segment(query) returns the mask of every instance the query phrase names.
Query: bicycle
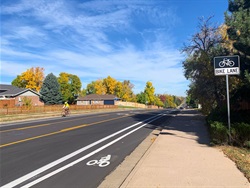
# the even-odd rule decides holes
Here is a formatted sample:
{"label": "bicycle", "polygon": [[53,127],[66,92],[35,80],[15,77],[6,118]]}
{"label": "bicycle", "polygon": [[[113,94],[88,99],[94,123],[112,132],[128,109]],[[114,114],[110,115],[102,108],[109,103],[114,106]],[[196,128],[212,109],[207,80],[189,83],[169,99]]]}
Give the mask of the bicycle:
{"label": "bicycle", "polygon": [[235,62],[229,59],[225,58],[222,60],[224,61],[220,61],[219,64],[220,67],[225,67],[226,66],[233,67],[235,63],[233,63]]}
{"label": "bicycle", "polygon": [[61,113],[62,117],[70,116],[70,110],[68,109],[69,110],[63,109]]}
{"label": "bicycle", "polygon": [[94,165],[98,165],[100,167],[105,167],[109,165],[110,163],[109,159],[110,160],[111,159],[111,155],[106,155],[108,156],[102,157],[99,161],[97,160],[92,160],[86,163],[88,166]]}

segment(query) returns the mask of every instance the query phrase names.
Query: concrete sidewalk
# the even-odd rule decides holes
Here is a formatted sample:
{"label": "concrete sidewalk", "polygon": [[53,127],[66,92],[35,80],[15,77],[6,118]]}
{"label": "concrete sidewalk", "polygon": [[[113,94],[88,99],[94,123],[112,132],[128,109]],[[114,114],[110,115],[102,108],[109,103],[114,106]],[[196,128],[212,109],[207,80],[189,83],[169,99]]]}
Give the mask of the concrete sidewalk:
{"label": "concrete sidewalk", "polygon": [[166,125],[156,140],[141,159],[120,187],[123,188],[205,188],[250,188],[250,185],[248,181],[241,172],[237,169],[236,165],[221,152],[217,149],[209,146],[209,138],[207,129],[204,124],[205,122],[204,117],[194,110],[183,110]]}

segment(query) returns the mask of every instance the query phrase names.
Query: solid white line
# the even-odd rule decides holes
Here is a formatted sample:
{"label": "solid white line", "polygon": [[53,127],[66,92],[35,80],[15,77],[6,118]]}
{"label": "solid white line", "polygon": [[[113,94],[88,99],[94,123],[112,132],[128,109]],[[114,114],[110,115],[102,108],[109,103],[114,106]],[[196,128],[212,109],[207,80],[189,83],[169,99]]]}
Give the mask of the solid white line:
{"label": "solid white line", "polygon": [[103,146],[84,156],[62,167],[46,175],[39,178],[34,181],[27,184],[21,187],[22,188],[28,188],[35,185],[40,182],[56,174],[62,172],[60,171],[66,170],[66,169],[71,167],[80,162],[97,153],[110,146],[117,142],[123,138],[127,136],[140,129],[149,123],[158,119],[162,117],[163,116],[161,116],[152,120],[145,124],[141,125],[141,126],[136,128],[114,140]]}
{"label": "solid white line", "polygon": [[[63,157],[44,166],[25,175],[9,183],[2,186],[1,188],[10,188],[14,187],[19,184],[24,182],[33,177],[55,166],[71,158],[88,149],[100,143],[125,131],[138,125],[142,123],[143,122],[139,122],[137,123],[132,125],[128,127],[114,133],[97,141],[82,148]],[[151,117],[143,121],[147,121],[156,117],[162,114],[158,114],[158,115]]]}

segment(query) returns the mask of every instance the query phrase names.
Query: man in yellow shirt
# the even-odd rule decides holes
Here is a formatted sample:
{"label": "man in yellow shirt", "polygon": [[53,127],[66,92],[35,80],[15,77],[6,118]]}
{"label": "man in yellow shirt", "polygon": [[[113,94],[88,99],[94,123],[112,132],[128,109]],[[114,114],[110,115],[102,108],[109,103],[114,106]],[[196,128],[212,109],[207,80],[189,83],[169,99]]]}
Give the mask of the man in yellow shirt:
{"label": "man in yellow shirt", "polygon": [[65,110],[65,114],[66,116],[69,112],[69,104],[66,102],[65,101],[63,108]]}

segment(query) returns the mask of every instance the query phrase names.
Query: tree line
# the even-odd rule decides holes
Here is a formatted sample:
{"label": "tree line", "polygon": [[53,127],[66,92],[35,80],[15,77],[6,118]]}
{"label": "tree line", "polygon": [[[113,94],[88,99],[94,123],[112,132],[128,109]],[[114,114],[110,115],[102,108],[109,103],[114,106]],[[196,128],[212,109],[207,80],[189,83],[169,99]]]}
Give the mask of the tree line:
{"label": "tree line", "polygon": [[77,75],[72,74],[64,72],[61,72],[57,78],[53,73],[48,74],[45,78],[44,73],[44,68],[40,67],[32,67],[19,75],[13,80],[11,84],[18,87],[23,88],[28,88],[33,90],[37,92],[41,95],[40,98],[45,104],[61,104],[66,101],[70,103],[70,104],[74,104],[79,96],[83,97],[89,94],[98,94],[100,95],[111,94],[115,95],[123,101],[136,102],[148,105],[155,105],[161,107],[176,107],[181,104],[184,98],[173,95],[163,94],[155,94],[155,89],[151,81],[147,82],[144,90],[138,94],[134,94],[133,90],[134,86],[129,80],[119,81],[109,76],[107,78],[95,80],[88,84],[86,88],[82,89],[81,81]]}
{"label": "tree line", "polygon": [[[212,143],[219,144],[227,144],[250,148],[250,109],[244,108],[240,105],[241,103],[250,104],[250,15],[250,0],[229,0],[228,9],[225,13],[225,22],[219,26],[211,23],[212,16],[206,19],[200,17],[198,26],[199,31],[193,35],[188,44],[183,47],[182,52],[186,53],[187,57],[183,64],[185,77],[191,81],[191,82],[188,92],[188,96],[186,100],[189,105],[197,106],[197,103],[201,104],[203,113],[207,115],[206,119],[209,129]],[[231,129],[228,125],[227,101],[226,82],[225,76],[214,76],[214,57],[221,56],[231,56],[237,54],[240,58],[240,75],[234,76],[230,74],[229,78],[230,113]]]}
{"label": "tree line", "polygon": [[230,95],[232,103],[232,106],[236,106],[241,101],[250,101],[250,34],[250,0],[229,0],[228,11],[225,12],[225,21],[222,25],[217,26],[211,22],[212,16],[208,18],[199,18],[198,27],[199,31],[197,33],[193,34],[188,44],[185,44],[181,50],[188,56],[183,63],[184,73],[186,78],[191,81],[188,92],[187,102],[191,105],[196,106],[199,102],[202,106],[203,113],[209,114],[213,109],[220,108],[226,105],[226,82],[224,76],[215,76],[214,73],[213,61],[215,56],[225,56],[238,55],[240,58],[240,70],[241,74],[238,76],[229,76],[230,90]]}

